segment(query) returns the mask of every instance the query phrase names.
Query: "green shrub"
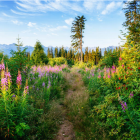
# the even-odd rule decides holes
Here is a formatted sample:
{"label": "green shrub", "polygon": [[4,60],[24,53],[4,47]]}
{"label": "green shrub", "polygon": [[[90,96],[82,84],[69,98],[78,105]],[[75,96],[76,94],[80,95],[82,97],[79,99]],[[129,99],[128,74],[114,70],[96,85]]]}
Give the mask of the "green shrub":
{"label": "green shrub", "polygon": [[65,58],[61,57],[56,57],[58,58],[49,58],[49,60],[48,64],[52,66],[56,65],[67,64],[67,60]]}

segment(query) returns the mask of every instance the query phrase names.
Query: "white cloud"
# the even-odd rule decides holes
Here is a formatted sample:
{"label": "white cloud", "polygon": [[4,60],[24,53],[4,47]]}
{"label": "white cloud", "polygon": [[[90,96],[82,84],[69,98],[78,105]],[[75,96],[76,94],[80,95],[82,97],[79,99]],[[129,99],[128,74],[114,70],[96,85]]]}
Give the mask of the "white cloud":
{"label": "white cloud", "polygon": [[86,9],[87,10],[92,10],[94,6],[95,2],[96,1],[93,1],[85,0],[83,4],[83,5]]}
{"label": "white cloud", "polygon": [[72,23],[74,19],[72,18],[70,18],[64,21],[69,25],[72,25]]}
{"label": "white cloud", "polygon": [[64,29],[65,27],[65,29],[69,27],[66,26],[59,26],[55,28],[51,28],[48,30],[52,31],[61,30],[59,29]]}
{"label": "white cloud", "polygon": [[99,21],[103,21],[99,18],[98,19]]}
{"label": "white cloud", "polygon": [[8,17],[12,17],[12,16],[5,14],[7,13],[1,13],[5,16]]}
{"label": "white cloud", "polygon": [[29,22],[28,25],[30,27],[32,27],[36,25],[36,23]]}
{"label": "white cloud", "polygon": [[37,35],[37,33],[32,33],[35,35]]}
{"label": "white cloud", "polygon": [[20,15],[24,15],[35,16],[40,14],[31,14],[25,13],[17,12],[11,9],[11,11],[15,14]]}
{"label": "white cloud", "polygon": [[105,15],[106,14],[113,11],[114,10],[115,10],[119,7],[121,6],[122,2],[119,2],[115,3],[114,1],[112,2],[106,6],[105,10],[103,10],[101,14]]}
{"label": "white cloud", "polygon": [[104,7],[104,2],[99,2],[97,5],[97,10],[103,9],[101,8]]}
{"label": "white cloud", "polygon": [[12,20],[13,23],[17,25],[20,25],[24,23],[17,20]]}

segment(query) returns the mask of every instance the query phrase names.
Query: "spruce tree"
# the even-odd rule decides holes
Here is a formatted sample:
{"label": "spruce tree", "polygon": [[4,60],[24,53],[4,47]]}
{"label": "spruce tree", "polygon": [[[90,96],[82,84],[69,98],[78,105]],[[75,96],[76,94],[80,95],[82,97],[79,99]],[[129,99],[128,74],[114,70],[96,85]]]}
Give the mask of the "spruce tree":
{"label": "spruce tree", "polygon": [[96,61],[96,66],[99,62],[99,47],[96,47],[96,53],[95,51]]}
{"label": "spruce tree", "polygon": [[95,52],[96,51],[92,50],[92,60],[94,63],[95,65]]}
{"label": "spruce tree", "polygon": [[57,56],[61,57],[61,46],[59,49],[59,55]]}
{"label": "spruce tree", "polygon": [[55,50],[55,58],[58,57],[58,47],[56,47]]}
{"label": "spruce tree", "polygon": [[51,46],[50,57],[51,58],[53,58],[53,50]]}
{"label": "spruce tree", "polygon": [[19,40],[22,38],[19,38],[19,34],[17,40],[18,40],[18,44],[16,44],[14,45],[19,47],[17,47],[18,53],[21,49],[20,46],[24,46],[23,45],[22,41],[21,44]]}
{"label": "spruce tree", "polygon": [[65,57],[67,60],[67,50],[65,48]]}
{"label": "spruce tree", "polygon": [[82,57],[83,56],[82,53],[83,55],[82,48],[82,42],[83,44],[82,38],[84,37],[83,34],[84,32],[83,31],[85,28],[85,22],[86,20],[84,16],[77,16],[76,18],[75,16],[75,21],[72,23],[73,25],[72,29],[71,27],[71,32],[76,34],[72,35],[71,34],[72,39],[72,43],[73,41],[72,45],[75,50],[75,52],[77,52],[79,48],[81,51],[81,62],[83,60]]}
{"label": "spruce tree", "polygon": [[100,47],[99,58],[100,60],[102,57],[101,49]]}
{"label": "spruce tree", "polygon": [[[131,41],[134,41],[134,44],[140,44],[140,1],[138,0],[133,0],[131,1],[124,1],[124,3],[126,6],[126,8],[121,9],[124,10],[125,10],[125,14],[126,20],[123,24],[124,28],[125,26],[127,30],[128,28],[128,35],[125,34],[127,33],[122,34],[126,37],[126,43],[125,43],[127,47],[127,44],[130,44]],[[122,30],[121,31],[122,33]]]}
{"label": "spruce tree", "polygon": [[88,60],[88,47],[85,48],[85,49],[84,62],[86,62],[87,64]]}
{"label": "spruce tree", "polygon": [[34,50],[31,55],[31,59],[36,66],[42,63],[43,63],[47,64],[48,62],[48,58],[44,52],[44,49],[39,41],[37,41],[35,45]]}
{"label": "spruce tree", "polygon": [[92,54],[90,49],[88,54],[89,62],[92,62]]}
{"label": "spruce tree", "polygon": [[105,47],[104,56],[106,56],[107,52],[106,48]]}
{"label": "spruce tree", "polygon": [[65,57],[65,51],[63,46],[62,45],[61,53],[61,57]]}
{"label": "spruce tree", "polygon": [[51,54],[49,46],[47,52],[47,57],[50,58],[51,58]]}

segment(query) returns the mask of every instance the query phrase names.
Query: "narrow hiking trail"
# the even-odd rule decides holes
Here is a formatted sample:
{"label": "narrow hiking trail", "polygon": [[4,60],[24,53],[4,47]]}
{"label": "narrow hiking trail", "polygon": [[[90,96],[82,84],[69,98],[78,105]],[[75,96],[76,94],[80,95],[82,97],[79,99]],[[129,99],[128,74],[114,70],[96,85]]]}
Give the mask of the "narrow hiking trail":
{"label": "narrow hiking trail", "polygon": [[64,76],[66,80],[66,85],[67,83],[68,88],[65,94],[65,95],[62,106],[61,104],[60,106],[62,111],[61,113],[62,119],[62,124],[61,124],[58,132],[54,140],[76,140],[76,135],[74,129],[75,125],[77,125],[80,123],[81,119],[82,118],[79,118],[81,112],[82,115],[83,111],[82,112],[83,107],[87,101],[88,98],[88,94],[85,92],[86,88],[82,80],[81,74],[78,73],[78,69],[76,69],[72,68],[70,73],[63,72]]}

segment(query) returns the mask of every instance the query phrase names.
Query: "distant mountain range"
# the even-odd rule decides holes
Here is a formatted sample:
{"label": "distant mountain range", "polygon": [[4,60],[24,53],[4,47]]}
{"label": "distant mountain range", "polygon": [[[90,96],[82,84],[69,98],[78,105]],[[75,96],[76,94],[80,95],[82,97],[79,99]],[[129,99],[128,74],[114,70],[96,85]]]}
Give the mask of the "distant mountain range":
{"label": "distant mountain range", "polygon": [[[14,42],[13,44],[8,44],[10,45],[4,44],[0,44],[0,53],[1,51],[5,54],[3,55],[8,55],[8,58],[12,57],[12,54],[10,54],[10,50],[17,51],[17,45],[16,47]],[[34,47],[30,46],[25,46],[25,47],[21,47],[20,46],[22,52],[24,49],[26,47],[28,47],[27,48],[26,52],[30,52],[30,56],[31,55],[34,49]],[[45,54],[47,54],[47,49],[52,47],[54,53],[55,50],[55,47],[51,46],[45,47],[46,46],[42,46],[44,49]],[[112,48],[112,52],[115,48],[116,50],[116,47],[118,48],[120,46],[117,46],[110,46],[105,49],[108,50],[108,49],[111,50]],[[95,52],[96,48],[97,47],[88,47],[88,50],[94,50]],[[104,54],[105,48],[101,48],[102,56],[104,56]],[[66,49],[68,51],[70,47],[64,47],[64,49]],[[84,54],[85,52],[85,48],[82,48],[83,52]],[[123,49],[122,46],[121,48]]]}

